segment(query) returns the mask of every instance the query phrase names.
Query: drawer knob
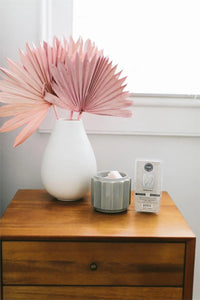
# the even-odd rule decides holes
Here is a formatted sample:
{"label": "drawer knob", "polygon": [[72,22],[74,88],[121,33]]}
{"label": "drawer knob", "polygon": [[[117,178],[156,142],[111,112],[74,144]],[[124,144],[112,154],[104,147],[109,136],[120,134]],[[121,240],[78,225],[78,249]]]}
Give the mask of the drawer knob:
{"label": "drawer knob", "polygon": [[90,264],[90,268],[92,272],[93,271],[97,270],[97,264],[93,262],[93,263]]}

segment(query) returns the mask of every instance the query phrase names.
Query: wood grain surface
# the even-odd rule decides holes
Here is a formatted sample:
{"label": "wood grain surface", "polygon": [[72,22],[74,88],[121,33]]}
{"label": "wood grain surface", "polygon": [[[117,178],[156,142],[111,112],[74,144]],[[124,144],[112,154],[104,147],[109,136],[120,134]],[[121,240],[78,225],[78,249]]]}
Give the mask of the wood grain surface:
{"label": "wood grain surface", "polygon": [[32,286],[28,287],[4,286],[4,300],[59,300],[102,300],[106,299],[113,300],[131,300],[135,299],[140,300],[153,300],[157,299],[162,300],[182,300],[182,288],[152,287],[151,288],[145,287],[92,287],[88,286],[82,287],[72,287],[68,286],[58,287],[43,287],[39,286],[36,287]]}
{"label": "wood grain surface", "polygon": [[53,239],[58,240],[69,239],[74,240],[87,239],[111,239],[115,240],[126,239],[139,239],[148,238],[157,240],[160,238],[183,240],[195,237],[188,225],[170,197],[167,192],[163,192],[161,202],[161,208],[159,214],[147,213],[137,213],[134,209],[134,195],[133,191],[131,204],[126,212],[118,214],[105,214],[94,211],[90,201],[90,194],[80,201],[72,202],[62,202],[55,199],[43,190],[19,190],[4,215],[0,220],[0,233],[1,239],[7,240],[26,239],[36,240]]}
{"label": "wood grain surface", "polygon": [[[0,221],[0,237],[2,251],[1,255],[2,269],[0,273],[4,279],[1,283],[0,300],[11,300],[19,299],[23,300],[60,299],[117,299],[143,299],[147,300],[192,299],[193,278],[195,249],[195,236],[167,192],[162,193],[160,210],[159,214],[147,213],[139,213],[134,211],[134,192],[132,192],[131,204],[126,212],[118,214],[104,214],[95,211],[90,202],[90,194],[80,201],[72,202],[62,202],[55,199],[43,190],[19,190],[4,214]],[[92,271],[91,263],[96,263],[97,269]]]}
{"label": "wood grain surface", "polygon": [[[3,242],[2,248],[3,256],[3,284],[58,285],[131,285],[142,286],[146,285],[151,286],[183,286],[183,281],[184,269],[185,243],[119,243],[72,242]],[[91,264],[95,264],[97,270],[91,270]]]}

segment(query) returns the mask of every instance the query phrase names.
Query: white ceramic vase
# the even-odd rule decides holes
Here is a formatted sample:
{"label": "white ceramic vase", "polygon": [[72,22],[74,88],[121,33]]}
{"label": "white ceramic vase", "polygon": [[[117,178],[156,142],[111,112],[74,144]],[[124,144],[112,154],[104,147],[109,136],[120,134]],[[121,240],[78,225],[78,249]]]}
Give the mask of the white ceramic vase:
{"label": "white ceramic vase", "polygon": [[62,120],[57,120],[45,150],[42,162],[41,171],[41,176],[44,187],[48,193],[60,200],[71,201],[77,200],[83,197],[90,189],[91,178],[96,174],[97,170],[95,156],[81,120],[72,120],[60,119]]}

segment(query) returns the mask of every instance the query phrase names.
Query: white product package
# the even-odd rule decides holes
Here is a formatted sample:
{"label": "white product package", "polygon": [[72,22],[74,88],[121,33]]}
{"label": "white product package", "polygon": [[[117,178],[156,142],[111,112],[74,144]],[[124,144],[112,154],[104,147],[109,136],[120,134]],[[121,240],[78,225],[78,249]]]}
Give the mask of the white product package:
{"label": "white product package", "polygon": [[137,160],[135,167],[135,210],[139,212],[151,212],[155,213],[159,212],[160,208],[161,189],[162,184],[161,167],[161,161],[141,160]]}

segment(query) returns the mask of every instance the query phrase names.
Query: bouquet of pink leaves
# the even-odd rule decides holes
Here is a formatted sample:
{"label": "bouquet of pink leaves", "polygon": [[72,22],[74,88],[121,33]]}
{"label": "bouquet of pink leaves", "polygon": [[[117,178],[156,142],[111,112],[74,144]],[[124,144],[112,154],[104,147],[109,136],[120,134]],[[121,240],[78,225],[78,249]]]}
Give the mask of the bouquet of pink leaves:
{"label": "bouquet of pink leaves", "polygon": [[61,41],[54,37],[52,46],[44,41],[37,49],[33,44],[32,48],[26,43],[26,55],[19,49],[21,64],[17,62],[7,59],[9,69],[1,68],[3,80],[0,80],[0,102],[7,104],[0,107],[0,117],[12,117],[5,122],[0,129],[0,132],[8,132],[24,125],[24,127],[15,140],[14,147],[24,142],[41,124],[51,107],[54,109],[56,118],[59,119],[56,106],[70,111],[70,118],[73,119],[76,111],[77,118],[80,119],[83,112],[101,115],[105,115],[121,117],[131,117],[132,113],[126,108],[132,105],[132,101],[128,100],[129,93],[123,89],[127,86],[124,83],[126,77],[120,78],[121,72],[116,73],[117,65],[113,66],[108,57],[104,57],[103,50],[99,51],[95,45],[89,39],[84,43],[80,37],[76,43],[72,38]]}

